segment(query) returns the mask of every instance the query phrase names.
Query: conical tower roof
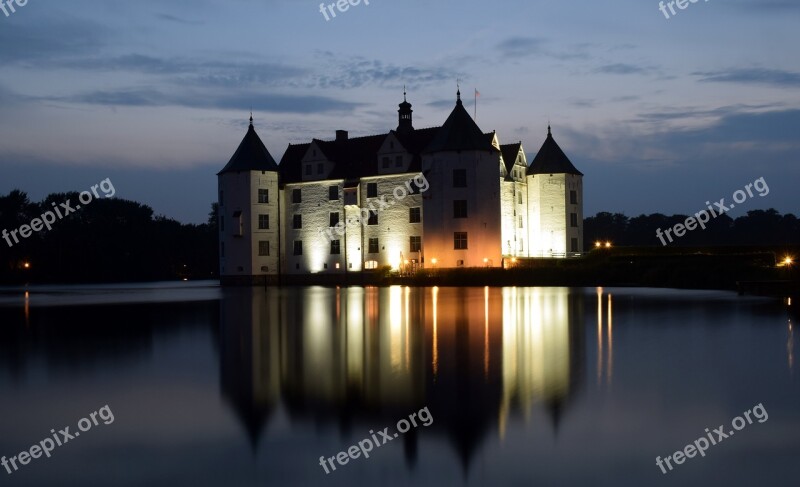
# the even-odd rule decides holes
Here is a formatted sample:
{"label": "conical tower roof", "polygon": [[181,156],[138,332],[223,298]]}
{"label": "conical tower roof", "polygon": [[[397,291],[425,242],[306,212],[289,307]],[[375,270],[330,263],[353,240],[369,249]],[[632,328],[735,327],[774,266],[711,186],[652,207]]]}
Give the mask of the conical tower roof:
{"label": "conical tower roof", "polygon": [[553,138],[550,127],[548,125],[548,133],[545,141],[534,159],[527,169],[527,174],[571,174],[583,176],[582,172],[578,171]]}
{"label": "conical tower roof", "polygon": [[217,175],[231,172],[252,171],[278,171],[278,166],[274,159],[269,152],[254,129],[252,116],[251,116],[248,130],[242,141],[234,154],[228,163]]}

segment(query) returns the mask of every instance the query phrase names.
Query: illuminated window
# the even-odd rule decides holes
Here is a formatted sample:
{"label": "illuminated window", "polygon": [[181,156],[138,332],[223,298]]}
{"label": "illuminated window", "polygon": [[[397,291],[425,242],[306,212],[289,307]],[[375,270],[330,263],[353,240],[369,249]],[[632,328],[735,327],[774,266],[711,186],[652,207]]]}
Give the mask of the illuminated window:
{"label": "illuminated window", "polygon": [[523,228],[523,220],[522,216],[519,216],[518,219],[518,226],[519,228]]}
{"label": "illuminated window", "polygon": [[331,242],[331,246],[330,253],[333,255],[338,255],[341,253],[340,248],[340,240],[332,240]]}
{"label": "illuminated window", "polygon": [[269,241],[259,241],[259,256],[269,256],[270,252]]}
{"label": "illuminated window", "polygon": [[258,189],[258,203],[265,204],[269,203],[269,193],[268,189]]}
{"label": "illuminated window", "polygon": [[369,238],[368,245],[368,253],[378,253],[379,251],[379,242],[378,238]]}
{"label": "illuminated window", "polygon": [[467,218],[467,200],[454,200],[453,205],[454,212],[453,215],[454,218]]}
{"label": "illuminated window", "polygon": [[374,260],[370,260],[365,262],[365,269],[372,270],[377,269],[378,265],[378,262]]}
{"label": "illuminated window", "polygon": [[467,178],[465,169],[453,169],[453,188],[467,188]]}
{"label": "illuminated window", "polygon": [[267,214],[260,214],[258,218],[259,218],[258,223],[258,228],[262,230],[269,229],[269,215]]}
{"label": "illuminated window", "polygon": [[409,208],[409,222],[412,223],[420,223],[421,221],[421,208],[419,207],[411,207],[413,208]]}
{"label": "illuminated window", "polygon": [[410,252],[419,252],[421,249],[421,237],[419,236],[411,236],[410,239]]}
{"label": "illuminated window", "polygon": [[454,232],[454,250],[466,250],[468,247],[468,236],[467,232]]}

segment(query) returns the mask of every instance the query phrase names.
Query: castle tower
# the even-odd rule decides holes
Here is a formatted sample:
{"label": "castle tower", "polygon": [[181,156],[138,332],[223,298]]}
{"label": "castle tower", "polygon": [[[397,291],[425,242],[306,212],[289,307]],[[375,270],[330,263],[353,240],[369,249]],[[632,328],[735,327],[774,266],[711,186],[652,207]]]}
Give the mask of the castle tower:
{"label": "castle tower", "polygon": [[404,90],[404,101],[399,104],[398,117],[398,123],[397,132],[402,133],[406,133],[410,132],[414,130],[412,123],[412,114],[413,112],[411,104],[407,102],[405,88]]}
{"label": "castle tower", "polygon": [[423,152],[422,170],[430,182],[430,190],[424,196],[425,267],[431,267],[435,258],[436,265],[443,268],[460,267],[498,267],[502,265],[501,246],[501,214],[499,169],[501,158],[499,149],[493,145],[492,140],[483,133],[463,106],[459,90],[455,108]]}
{"label": "castle tower", "polygon": [[223,284],[251,284],[276,281],[279,271],[280,256],[279,221],[280,209],[278,179],[278,166],[255,131],[252,116],[247,132],[235,153],[225,167],[218,173],[219,205],[218,213],[220,252],[220,279]]}
{"label": "castle tower", "polygon": [[527,170],[529,235],[529,257],[564,257],[573,254],[583,252],[583,200],[582,173],[577,170],[555,141],[548,125],[548,134],[541,148]]}

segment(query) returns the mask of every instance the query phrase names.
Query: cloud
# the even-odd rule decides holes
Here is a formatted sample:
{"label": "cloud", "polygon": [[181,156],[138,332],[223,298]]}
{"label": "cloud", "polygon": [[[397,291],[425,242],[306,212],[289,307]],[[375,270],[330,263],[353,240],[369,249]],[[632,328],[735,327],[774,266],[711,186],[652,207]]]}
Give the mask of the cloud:
{"label": "cloud", "polygon": [[595,69],[596,73],[623,75],[632,74],[647,74],[652,72],[652,68],[623,63],[618,63],[614,64],[608,64]]}
{"label": "cloud", "polygon": [[736,68],[723,71],[697,72],[691,74],[701,77],[700,82],[721,82],[747,84],[760,84],[784,87],[796,87],[800,86],[800,73],[782,70],[759,68]]}
{"label": "cloud", "polygon": [[546,39],[531,37],[512,37],[500,42],[497,46],[497,48],[503,56],[510,57],[523,57],[543,53],[543,47],[546,43]]}
{"label": "cloud", "polygon": [[362,104],[338,100],[329,97],[314,95],[309,96],[255,93],[256,92],[229,94],[189,93],[185,91],[178,93],[169,93],[151,88],[133,88],[116,90],[98,91],[58,98],[46,98],[44,100],[84,104],[114,106],[142,106],[146,107],[179,106],[194,108],[209,108],[246,110],[251,108],[261,112],[274,113],[291,113],[310,114],[332,112],[351,112]]}

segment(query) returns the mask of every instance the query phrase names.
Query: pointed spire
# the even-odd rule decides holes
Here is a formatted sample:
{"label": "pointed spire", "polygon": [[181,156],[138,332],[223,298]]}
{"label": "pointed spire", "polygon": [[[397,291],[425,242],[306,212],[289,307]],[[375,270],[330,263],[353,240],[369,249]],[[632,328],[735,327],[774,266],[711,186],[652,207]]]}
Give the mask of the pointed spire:
{"label": "pointed spire", "polygon": [[253,114],[251,109],[250,113],[250,117],[249,119],[250,125],[250,127],[253,127]]}
{"label": "pointed spire", "polygon": [[548,134],[546,135],[551,136],[552,136],[551,129],[551,127],[549,123],[548,124]]}
{"label": "pointed spire", "polygon": [[404,102],[407,102],[406,96],[407,94],[406,90],[406,86],[404,83]]}

